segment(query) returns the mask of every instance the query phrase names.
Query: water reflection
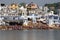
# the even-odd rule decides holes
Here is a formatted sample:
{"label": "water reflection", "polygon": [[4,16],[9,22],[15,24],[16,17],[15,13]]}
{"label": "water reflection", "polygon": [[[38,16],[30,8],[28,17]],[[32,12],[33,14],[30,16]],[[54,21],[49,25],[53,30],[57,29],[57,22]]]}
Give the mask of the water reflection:
{"label": "water reflection", "polygon": [[0,31],[0,40],[56,40],[60,39],[59,37],[58,37],[60,32],[57,30],[58,31],[54,30],[23,30],[17,31],[19,30],[16,30],[12,31]]}

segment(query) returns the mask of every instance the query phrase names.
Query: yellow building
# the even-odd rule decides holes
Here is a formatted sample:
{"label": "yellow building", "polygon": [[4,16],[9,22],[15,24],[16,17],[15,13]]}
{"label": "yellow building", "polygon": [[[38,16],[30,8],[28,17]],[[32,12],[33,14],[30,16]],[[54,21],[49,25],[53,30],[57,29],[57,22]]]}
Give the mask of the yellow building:
{"label": "yellow building", "polygon": [[10,4],[8,7],[9,13],[7,13],[11,16],[18,16],[18,12],[19,8],[18,4],[14,3]]}
{"label": "yellow building", "polygon": [[27,5],[27,9],[28,13],[36,13],[36,9],[38,9],[38,5],[32,2],[31,3]]}
{"label": "yellow building", "polygon": [[11,9],[17,9],[18,7],[18,5],[14,3],[13,3],[8,7]]}
{"label": "yellow building", "polygon": [[37,9],[38,8],[37,4],[33,3],[32,1],[30,4],[28,4],[27,8],[30,9]]}

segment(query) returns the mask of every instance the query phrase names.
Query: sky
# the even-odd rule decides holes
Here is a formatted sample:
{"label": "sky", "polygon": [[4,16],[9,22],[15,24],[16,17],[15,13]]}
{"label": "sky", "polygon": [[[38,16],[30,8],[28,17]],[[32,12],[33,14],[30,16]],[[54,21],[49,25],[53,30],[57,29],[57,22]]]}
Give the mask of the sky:
{"label": "sky", "polygon": [[19,3],[24,2],[28,4],[28,3],[33,2],[39,5],[39,6],[43,6],[44,4],[55,3],[60,2],[60,0],[0,0],[0,3],[10,4],[14,2],[17,3]]}

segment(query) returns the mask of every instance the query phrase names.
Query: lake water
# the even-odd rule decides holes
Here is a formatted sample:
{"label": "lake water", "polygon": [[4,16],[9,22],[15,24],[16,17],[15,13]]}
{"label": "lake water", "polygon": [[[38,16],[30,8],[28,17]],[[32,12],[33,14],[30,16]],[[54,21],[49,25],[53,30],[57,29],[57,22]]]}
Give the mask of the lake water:
{"label": "lake water", "polygon": [[0,31],[0,40],[60,40],[60,30],[18,30],[20,31],[16,30],[10,31],[6,30],[8,31]]}

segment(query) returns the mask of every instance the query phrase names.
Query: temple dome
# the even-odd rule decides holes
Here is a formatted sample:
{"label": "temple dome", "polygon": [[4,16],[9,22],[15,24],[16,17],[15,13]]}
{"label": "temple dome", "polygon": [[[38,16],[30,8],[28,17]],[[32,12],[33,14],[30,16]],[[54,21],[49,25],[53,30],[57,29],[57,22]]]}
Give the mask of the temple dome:
{"label": "temple dome", "polygon": [[38,8],[38,5],[32,2],[31,3],[27,5],[27,8],[35,9]]}
{"label": "temple dome", "polygon": [[12,9],[17,9],[18,7],[18,5],[14,3],[13,3],[8,7]]}

